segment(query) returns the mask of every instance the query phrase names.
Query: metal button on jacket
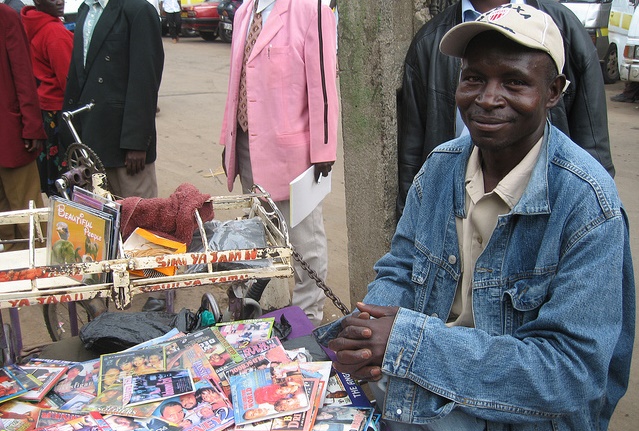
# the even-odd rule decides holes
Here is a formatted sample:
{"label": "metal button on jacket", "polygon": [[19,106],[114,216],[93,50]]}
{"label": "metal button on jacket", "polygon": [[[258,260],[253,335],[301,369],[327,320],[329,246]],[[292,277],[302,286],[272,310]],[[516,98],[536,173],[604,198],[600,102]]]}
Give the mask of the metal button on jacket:
{"label": "metal button on jacket", "polygon": [[101,77],[98,78],[98,83],[103,83],[103,78]]}

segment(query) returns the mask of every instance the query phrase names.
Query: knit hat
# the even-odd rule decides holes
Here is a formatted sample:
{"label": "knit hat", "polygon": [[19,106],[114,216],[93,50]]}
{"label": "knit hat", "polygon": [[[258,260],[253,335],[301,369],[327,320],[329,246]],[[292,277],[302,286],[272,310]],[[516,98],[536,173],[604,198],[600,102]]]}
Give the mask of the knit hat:
{"label": "knit hat", "polygon": [[496,31],[517,43],[527,47],[548,53],[556,64],[558,73],[562,73],[565,60],[563,40],[560,30],[549,15],[531,6],[524,4],[513,4],[509,3],[493,9],[481,15],[474,21],[458,24],[447,32],[441,40],[440,49],[442,53],[455,57],[462,58],[469,42],[480,33],[487,31]]}

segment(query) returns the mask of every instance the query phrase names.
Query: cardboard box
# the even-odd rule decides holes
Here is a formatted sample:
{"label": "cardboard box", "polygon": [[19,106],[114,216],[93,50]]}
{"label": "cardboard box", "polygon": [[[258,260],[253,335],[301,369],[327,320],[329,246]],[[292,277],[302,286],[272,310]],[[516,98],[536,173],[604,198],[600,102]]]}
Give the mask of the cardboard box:
{"label": "cardboard box", "polygon": [[[145,257],[156,256],[166,254],[180,254],[185,253],[187,248],[186,244],[167,239],[154,234],[142,228],[138,227],[123,244],[124,248],[124,252],[127,257]],[[152,270],[170,276],[175,275],[178,267],[167,267],[163,268],[156,268]],[[142,270],[129,270],[130,274],[142,277],[149,276]]]}

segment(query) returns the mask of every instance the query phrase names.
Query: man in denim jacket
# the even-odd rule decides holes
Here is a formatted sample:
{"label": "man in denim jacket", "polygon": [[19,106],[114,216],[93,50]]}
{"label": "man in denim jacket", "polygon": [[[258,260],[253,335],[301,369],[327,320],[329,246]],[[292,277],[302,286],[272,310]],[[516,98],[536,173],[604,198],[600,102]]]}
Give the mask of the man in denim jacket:
{"label": "man in denim jacket", "polygon": [[557,103],[567,82],[561,72],[565,56],[559,30],[548,15],[527,5],[507,4],[450,30],[441,43],[441,52],[462,58],[462,70],[455,98],[471,135],[450,141],[436,148],[415,178],[389,252],[376,265],[377,276],[355,314],[316,330],[317,338],[336,352],[335,368],[370,382],[388,430],[606,430],[614,408],[627,389],[634,336],[635,298],[627,219],[613,181],[599,163],[547,121],[547,111]]}

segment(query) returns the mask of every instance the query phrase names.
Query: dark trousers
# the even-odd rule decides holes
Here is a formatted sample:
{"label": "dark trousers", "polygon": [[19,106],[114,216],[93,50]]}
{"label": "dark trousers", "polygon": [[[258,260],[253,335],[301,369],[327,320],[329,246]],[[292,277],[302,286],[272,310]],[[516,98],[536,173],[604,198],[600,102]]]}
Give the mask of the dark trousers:
{"label": "dark trousers", "polygon": [[176,40],[181,30],[181,17],[180,12],[174,12],[172,13],[166,13],[167,22],[168,24],[170,37]]}

